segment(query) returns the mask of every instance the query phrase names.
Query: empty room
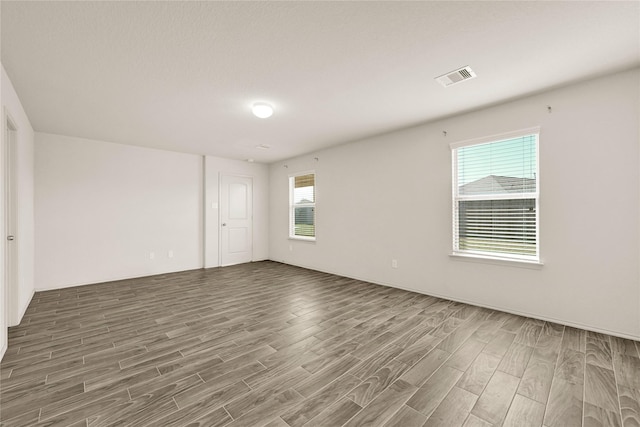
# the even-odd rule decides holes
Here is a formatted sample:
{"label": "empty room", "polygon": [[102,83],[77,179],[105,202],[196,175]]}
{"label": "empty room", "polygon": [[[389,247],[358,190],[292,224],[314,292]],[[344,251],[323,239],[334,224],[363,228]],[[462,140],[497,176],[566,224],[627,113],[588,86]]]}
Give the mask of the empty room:
{"label": "empty room", "polygon": [[640,1],[231,1],[1,1],[1,61],[0,228],[0,426],[402,427],[429,426],[640,427]]}

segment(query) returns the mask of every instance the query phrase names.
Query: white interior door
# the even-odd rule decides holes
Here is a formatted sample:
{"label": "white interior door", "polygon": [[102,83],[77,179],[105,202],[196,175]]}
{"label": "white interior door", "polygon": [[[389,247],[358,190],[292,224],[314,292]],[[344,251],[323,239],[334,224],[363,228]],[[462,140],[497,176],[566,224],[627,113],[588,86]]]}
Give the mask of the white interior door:
{"label": "white interior door", "polygon": [[227,175],[221,175],[220,186],[220,265],[224,266],[242,263],[251,262],[253,241],[252,234],[253,213],[252,204],[252,178],[248,177]]}
{"label": "white interior door", "polygon": [[11,120],[9,116],[5,114],[5,129],[6,133],[3,139],[3,175],[4,185],[2,189],[4,206],[4,232],[2,237],[5,247],[4,253],[5,257],[4,261],[5,269],[4,273],[5,297],[5,304],[7,316],[7,321],[9,326],[14,326],[18,324],[18,301],[17,252],[17,238],[16,234],[17,226],[16,203],[16,171],[15,158],[17,139],[17,128]]}

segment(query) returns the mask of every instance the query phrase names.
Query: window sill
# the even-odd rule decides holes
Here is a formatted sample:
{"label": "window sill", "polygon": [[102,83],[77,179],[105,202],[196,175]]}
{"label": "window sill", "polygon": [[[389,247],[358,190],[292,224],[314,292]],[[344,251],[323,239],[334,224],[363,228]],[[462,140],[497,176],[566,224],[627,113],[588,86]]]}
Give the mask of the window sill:
{"label": "window sill", "polygon": [[544,264],[540,261],[535,261],[522,259],[510,258],[494,257],[483,255],[456,253],[450,253],[449,256],[453,259],[458,261],[473,262],[487,264],[508,266],[533,269],[541,269]]}
{"label": "window sill", "polygon": [[316,238],[315,237],[311,237],[293,236],[289,236],[288,239],[290,240],[303,241],[308,242],[312,242],[312,243],[316,242]]}

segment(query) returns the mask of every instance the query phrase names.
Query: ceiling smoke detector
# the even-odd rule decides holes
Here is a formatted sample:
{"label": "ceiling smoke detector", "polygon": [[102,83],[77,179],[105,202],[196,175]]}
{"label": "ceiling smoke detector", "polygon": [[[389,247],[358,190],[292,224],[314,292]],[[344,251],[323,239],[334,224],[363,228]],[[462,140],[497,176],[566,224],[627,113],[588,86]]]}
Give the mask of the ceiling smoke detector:
{"label": "ceiling smoke detector", "polygon": [[459,69],[445,74],[435,78],[443,87],[445,87],[467,80],[477,77],[475,73],[468,65],[464,67]]}

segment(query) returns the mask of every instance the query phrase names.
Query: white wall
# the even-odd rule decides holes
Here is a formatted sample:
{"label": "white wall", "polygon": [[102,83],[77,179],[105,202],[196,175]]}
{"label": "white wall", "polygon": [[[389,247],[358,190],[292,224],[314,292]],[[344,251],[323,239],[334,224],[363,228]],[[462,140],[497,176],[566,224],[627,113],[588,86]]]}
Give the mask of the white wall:
{"label": "white wall", "polygon": [[[43,290],[170,272],[201,268],[203,264],[203,158],[199,156],[36,132],[35,141],[35,159],[36,289]],[[155,253],[155,259],[150,259],[150,252]],[[173,258],[168,257],[169,251],[173,251]]]}
{"label": "white wall", "polygon": [[[5,308],[6,285],[4,281],[5,261],[4,246],[4,232],[2,236],[3,242],[0,246],[0,293],[3,297],[0,306],[2,313],[0,317],[0,359],[4,353],[7,345],[7,326],[18,325],[34,293],[34,183],[33,179],[34,169],[33,157],[34,143],[34,132],[11,82],[3,66],[0,88],[0,98],[3,112],[1,130],[3,140],[6,135],[6,121],[5,114],[9,115],[17,128],[16,155],[17,214],[18,220],[15,243],[18,248],[18,288],[17,301],[12,302],[14,317],[8,320]],[[4,199],[0,196],[0,229],[4,230]],[[4,162],[3,157],[0,162],[0,176],[4,177]]]}
{"label": "white wall", "polygon": [[[397,287],[624,336],[640,338],[640,198],[639,107],[640,73],[638,69],[573,85],[471,113],[343,145],[270,165],[270,259]],[[540,210],[542,267],[534,268],[469,261],[451,258],[451,143],[540,125]],[[288,174],[312,169],[317,172],[317,243],[288,240]],[[391,259],[398,259],[398,269],[391,268]]]}
{"label": "white wall", "polygon": [[249,176],[253,178],[253,208],[254,212],[253,231],[253,261],[269,259],[268,231],[269,227],[269,171],[268,165],[227,159],[206,155],[205,160],[205,260],[205,268],[215,267],[219,266],[219,208],[215,207],[219,205],[219,178],[220,174],[227,175]]}

